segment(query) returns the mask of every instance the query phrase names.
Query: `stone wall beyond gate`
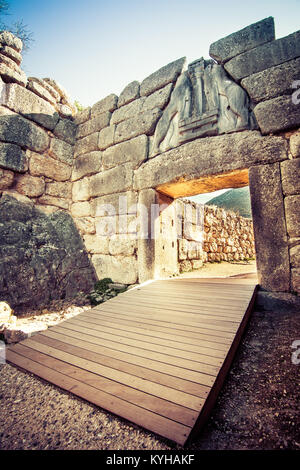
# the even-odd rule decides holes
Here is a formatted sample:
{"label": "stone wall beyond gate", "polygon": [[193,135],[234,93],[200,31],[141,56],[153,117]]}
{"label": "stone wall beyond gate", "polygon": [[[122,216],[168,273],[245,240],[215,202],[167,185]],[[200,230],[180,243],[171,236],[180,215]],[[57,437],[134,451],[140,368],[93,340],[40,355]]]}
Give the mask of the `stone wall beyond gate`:
{"label": "stone wall beyond gate", "polygon": [[[0,136],[0,189],[3,197],[14,196],[19,200],[18,204],[33,204],[35,208],[49,214],[61,209],[71,215],[81,236],[91,261],[91,273],[95,267],[98,277],[108,276],[125,283],[142,282],[157,276],[163,263],[169,273],[177,269],[177,223],[171,224],[167,242],[170,247],[169,256],[162,255],[166,245],[157,232],[157,238],[150,236],[162,215],[154,211],[155,204],[163,202],[165,215],[175,199],[223,188],[250,186],[259,281],[264,289],[281,292],[300,292],[300,189],[299,185],[300,159],[300,32],[275,40],[273,18],[268,18],[211,44],[210,53],[213,60],[198,59],[186,67],[184,57],[155,72],[140,83],[131,82],[118,97],[112,94],[76,115],[66,92],[54,80],[27,78],[20,68],[22,46],[19,40],[7,32],[0,33],[0,73],[1,77]],[[0,223],[5,238],[5,223],[2,219]],[[13,257],[14,245],[12,241],[9,253]],[[6,239],[2,252],[7,256]],[[6,276],[1,259],[2,276]]]}

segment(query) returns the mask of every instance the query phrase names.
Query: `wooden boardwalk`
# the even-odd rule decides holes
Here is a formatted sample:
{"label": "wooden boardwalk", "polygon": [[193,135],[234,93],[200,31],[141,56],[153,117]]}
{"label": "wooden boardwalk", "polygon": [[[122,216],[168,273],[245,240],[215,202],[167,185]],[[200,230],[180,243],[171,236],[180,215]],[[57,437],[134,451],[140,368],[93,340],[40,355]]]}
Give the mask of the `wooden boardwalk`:
{"label": "wooden boardwalk", "polygon": [[6,357],[9,362],[132,422],[182,445],[195,436],[208,417],[231,363],[252,308],[256,290],[255,279],[198,279],[193,278],[156,281],[137,289],[131,290],[94,308],[8,348]]}

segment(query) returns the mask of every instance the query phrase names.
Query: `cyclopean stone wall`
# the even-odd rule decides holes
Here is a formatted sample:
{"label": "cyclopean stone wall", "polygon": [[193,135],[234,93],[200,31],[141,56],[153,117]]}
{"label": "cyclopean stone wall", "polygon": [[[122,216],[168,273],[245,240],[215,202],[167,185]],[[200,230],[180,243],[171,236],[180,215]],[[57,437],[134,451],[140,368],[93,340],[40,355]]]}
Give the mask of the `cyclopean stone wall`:
{"label": "cyclopean stone wall", "polygon": [[[117,281],[128,283],[142,282],[160,275],[171,274],[178,270],[177,225],[171,212],[174,199],[225,188],[240,187],[249,184],[250,188],[259,282],[264,289],[282,292],[299,292],[299,248],[300,244],[299,209],[299,140],[300,110],[299,73],[300,51],[299,31],[281,39],[275,39],[273,18],[267,18],[211,45],[210,54],[214,60],[199,59],[186,66],[184,58],[179,59],[153,73],[140,83],[135,81],[129,84],[118,97],[112,94],[76,115],[65,92],[53,79],[27,79],[21,68],[21,43],[9,33],[0,33],[1,114],[0,119],[0,186],[2,195],[14,195],[24,202],[29,200],[40,210],[50,213],[62,210],[72,215],[98,277],[110,276]],[[169,219],[168,239],[149,236],[163,226],[163,215]],[[162,213],[150,212],[156,203],[163,204]]]}
{"label": "cyclopean stone wall", "polygon": [[[255,258],[255,250],[252,220],[241,216],[232,211],[228,211],[214,206],[204,206],[188,201],[177,200],[184,205],[192,206],[191,217],[183,219],[182,230],[182,236],[178,240],[178,258],[180,271],[187,271],[200,268],[205,262],[240,261]],[[202,215],[198,221],[196,216],[197,212]]]}

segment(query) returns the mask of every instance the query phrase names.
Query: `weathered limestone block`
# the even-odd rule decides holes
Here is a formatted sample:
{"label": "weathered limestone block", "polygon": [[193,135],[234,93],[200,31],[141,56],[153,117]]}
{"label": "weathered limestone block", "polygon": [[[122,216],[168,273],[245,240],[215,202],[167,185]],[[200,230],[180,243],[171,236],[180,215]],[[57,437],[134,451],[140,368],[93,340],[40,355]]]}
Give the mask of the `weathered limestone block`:
{"label": "weathered limestone block", "polygon": [[29,90],[16,84],[6,84],[6,90],[5,97],[1,98],[1,103],[14,111],[23,115],[29,119],[34,121],[46,128],[52,131],[58,122],[59,116],[52,105]]}
{"label": "weathered limestone block", "polygon": [[98,144],[99,132],[95,132],[95,133],[89,135],[81,139],[77,140],[74,149],[74,157],[88,153],[98,150]]}
{"label": "weathered limestone block", "polygon": [[114,137],[115,133],[116,125],[109,125],[111,126],[105,128],[100,131],[99,136],[98,146],[100,150],[104,150],[113,145],[114,143]]}
{"label": "weathered limestone block", "polygon": [[48,195],[43,195],[38,199],[38,203],[42,205],[53,206],[55,206],[61,209],[66,209],[66,211],[69,207],[69,201],[65,199],[52,196]]}
{"label": "weathered limestone block", "polygon": [[110,94],[110,95],[94,104],[91,109],[91,115],[92,119],[96,115],[100,113],[103,113],[107,111],[112,112],[117,108],[118,99],[117,95],[113,94]]}
{"label": "weathered limestone block", "polygon": [[60,102],[69,106],[75,111],[74,107],[68,94],[66,91],[57,81],[50,78],[43,78],[43,82],[45,82],[53,89],[59,94],[60,98]]}
{"label": "weathered limestone block", "polygon": [[[91,201],[91,212],[92,216],[97,217],[108,215],[115,215],[136,213],[137,193],[132,191],[127,191],[101,196],[96,198]],[[106,212],[105,207],[109,210],[109,214]]]}
{"label": "weathered limestone block", "polygon": [[147,96],[159,89],[170,83],[175,82],[178,76],[182,73],[187,58],[183,57],[161,68],[142,81],[140,88],[140,96]]}
{"label": "weathered limestone block", "polygon": [[61,97],[60,96],[60,95],[53,86],[52,86],[46,81],[42,79],[34,77],[31,77],[27,79],[31,82],[34,82],[38,84],[51,95],[55,102],[56,103],[60,102]]}
{"label": "weathered limestone block", "polygon": [[1,51],[0,54],[0,64],[2,64],[20,75],[21,71],[20,67],[16,64],[14,60],[13,60],[9,57],[5,55],[1,54]]}
{"label": "weathered limestone block", "polygon": [[261,45],[274,40],[275,36],[274,20],[272,16],[244,28],[243,29],[215,42],[210,46],[209,55],[219,63],[224,63],[230,59],[242,53]]}
{"label": "weathered limestone block", "polygon": [[89,185],[89,179],[90,178],[86,177],[82,179],[73,183],[72,190],[72,198],[74,202],[90,200]]}
{"label": "weathered limestone block", "polygon": [[136,259],[132,256],[122,256],[100,255],[92,255],[92,262],[94,266],[99,279],[110,277],[114,282],[118,282],[126,284],[135,284],[137,280],[138,275],[137,268],[137,263]]}
{"label": "weathered limestone block", "polygon": [[29,77],[28,80],[27,85],[27,89],[29,90],[50,103],[55,105],[57,101],[56,100],[53,96],[43,85],[43,84],[42,80],[37,79],[33,77]]}
{"label": "weathered limestone block", "polygon": [[59,138],[67,142],[72,145],[76,144],[75,143],[76,137],[76,125],[72,120],[68,119],[60,119],[54,129],[53,133]]}
{"label": "weathered limestone block", "polygon": [[293,157],[300,157],[300,131],[299,131],[295,133],[290,137],[290,150]]}
{"label": "weathered limestone block", "polygon": [[294,195],[300,193],[300,159],[294,159],[292,160],[287,160],[281,163],[281,170],[282,186],[284,195]]}
{"label": "weathered limestone block", "polygon": [[94,151],[80,156],[74,159],[74,166],[72,174],[72,181],[76,181],[84,176],[91,175],[99,172],[101,168],[102,160],[102,152],[98,151]]}
{"label": "weathered limestone block", "polygon": [[12,68],[8,66],[4,63],[0,63],[0,75],[3,80],[4,81],[8,83],[13,82],[14,82],[24,87],[26,87],[27,82],[27,78],[25,72],[21,70],[17,71]]}
{"label": "weathered limestone block", "polygon": [[192,267],[195,271],[195,269],[200,269],[203,265],[203,261],[201,260],[192,260],[191,263],[192,263]]}
{"label": "weathered limestone block", "polygon": [[68,164],[71,165],[73,161],[73,146],[72,146],[66,142],[56,138],[52,138],[50,142],[50,144],[49,155],[56,159]]}
{"label": "weathered limestone block", "polygon": [[36,197],[40,196],[44,193],[45,189],[45,183],[43,179],[39,177],[35,177],[28,174],[24,174],[26,175],[21,175],[17,178],[16,189],[18,192],[26,196],[32,197]]}
{"label": "weathered limestone block", "polygon": [[[27,158],[25,153],[19,146],[2,142],[0,144],[0,167],[10,170],[13,170],[19,172],[24,172],[28,169],[28,165]],[[1,125],[1,118],[0,116],[0,127]]]}
{"label": "weathered limestone block", "polygon": [[293,82],[299,78],[300,74],[300,58],[298,58],[273,67],[272,67],[244,78],[241,82],[242,87],[247,91],[254,103],[267,100],[282,95],[291,94],[292,89],[291,87]]}
{"label": "weathered limestone block", "polygon": [[291,96],[281,96],[259,103],[254,109],[254,113],[262,133],[263,134],[267,134],[297,127],[300,125],[300,103],[298,106],[292,102]]}
{"label": "weathered limestone block", "polygon": [[20,53],[22,50],[23,44],[21,40],[12,33],[8,31],[1,31],[0,34],[0,44],[9,46],[10,47],[14,49],[18,52]]}
{"label": "weathered limestone block", "polygon": [[0,117],[0,140],[22,146],[34,151],[41,152],[48,148],[50,139],[46,132],[35,124],[22,117],[15,114],[5,115]]}
{"label": "weathered limestone block", "polygon": [[187,259],[188,247],[188,241],[184,238],[178,240],[178,256],[180,261]]}
{"label": "weathered limestone block", "polygon": [[22,55],[17,51],[13,48],[9,46],[5,45],[4,45],[0,43],[0,54],[6,56],[15,62],[17,66],[21,66],[20,65],[22,61]]}
{"label": "weathered limestone block", "polygon": [[90,210],[90,205],[88,201],[83,201],[85,202],[76,202],[72,204],[71,209],[71,213],[73,217],[87,217],[91,215]]}
{"label": "weathered limestone block", "polygon": [[85,234],[93,234],[96,232],[95,223],[95,219],[92,217],[82,217],[80,218],[74,218],[74,220],[75,224],[79,231]]}
{"label": "weathered limestone block", "polygon": [[[153,237],[155,227],[151,218],[151,206],[157,203],[158,200],[156,191],[152,189],[147,189],[139,192],[138,195],[139,215],[142,219],[144,217],[148,219],[144,228],[144,231],[141,230],[140,236],[138,238],[138,277],[140,284],[150,279],[153,279],[155,274],[155,241]],[[141,208],[145,208],[146,213],[144,215]]]}
{"label": "weathered limestone block", "polygon": [[288,36],[262,45],[248,51],[233,58],[225,64],[225,69],[235,80],[239,80],[253,74],[269,68],[294,59],[300,56],[300,30]]}
{"label": "weathered limestone block", "polygon": [[76,125],[79,125],[84,123],[90,119],[91,113],[91,107],[87,107],[81,111],[76,113],[74,117],[74,121]]}
{"label": "weathered limestone block", "polygon": [[291,195],[284,198],[286,220],[287,232],[290,237],[300,237],[300,195]]}
{"label": "weathered limestone block", "polygon": [[70,118],[72,117],[74,112],[72,108],[69,106],[64,104],[58,103],[56,104],[56,108],[60,116],[64,118]]}
{"label": "weathered limestone block", "polygon": [[65,181],[63,182],[56,182],[46,183],[46,187],[45,194],[52,196],[56,196],[57,197],[70,199],[72,196],[71,183]]}
{"label": "weathered limestone block", "polygon": [[163,109],[166,105],[168,103],[173,86],[173,82],[158,90],[147,97],[142,97],[114,111],[113,116],[112,114],[111,124],[117,124],[121,122],[134,117],[143,112],[149,111],[156,108]]}
{"label": "weathered limestone block", "polygon": [[77,139],[78,139],[82,138],[99,131],[108,126],[109,126],[111,115],[111,113],[107,111],[107,112],[97,114],[95,117],[83,123],[78,125],[77,132]]}
{"label": "weathered limestone block", "polygon": [[100,236],[95,234],[87,234],[83,236],[85,246],[88,252],[91,253],[96,254],[94,253],[101,254],[109,254],[109,238]]}
{"label": "weathered limestone block", "polygon": [[109,254],[114,255],[120,255],[129,256],[133,255],[136,249],[137,245],[137,240],[133,240],[128,238],[121,235],[114,235],[109,241]]}
{"label": "weathered limestone block", "polygon": [[[258,131],[245,131],[237,133],[200,139],[182,145],[178,148],[173,149],[154,158],[141,165],[135,172],[134,179],[134,189],[140,189],[164,185],[164,191],[174,197],[176,192],[176,196],[187,195],[187,190],[191,191],[190,180],[199,180],[194,195],[202,192],[209,180],[199,178],[220,174],[220,167],[224,173],[246,168],[259,163],[270,163],[287,159],[287,151],[285,139],[278,136],[270,136],[262,137]],[[212,191],[225,186],[218,187],[215,180],[215,185],[206,189]],[[234,185],[234,176],[230,183]],[[189,188],[185,187],[188,180]],[[166,185],[171,184],[169,189]]]}
{"label": "weathered limestone block", "polygon": [[123,121],[125,121],[136,116],[137,115],[142,112],[142,109],[145,98],[140,98],[134,101],[133,101],[126,105],[121,108],[116,109],[112,115],[111,122],[111,124],[117,124]]}
{"label": "weathered limestone block", "polygon": [[265,290],[287,292],[290,288],[289,257],[285,221],[285,216],[282,192],[280,178],[280,163],[275,163],[268,165],[263,165],[250,168],[249,173],[249,180],[254,230],[255,243],[257,258],[257,264],[259,283]]}
{"label": "weathered limestone block", "polygon": [[[14,172],[9,170],[1,169],[0,167],[0,190],[6,189],[12,186],[14,181]],[[0,151],[0,156],[1,154],[1,150]],[[1,163],[0,161],[0,165],[1,167]]]}
{"label": "weathered limestone block", "polygon": [[150,135],[154,133],[155,126],[162,113],[162,111],[158,108],[153,109],[153,110],[140,113],[135,117],[129,119],[118,124],[116,128],[114,138],[114,142],[117,143],[128,140],[143,134]]}
{"label": "weathered limestone block", "polygon": [[139,95],[140,87],[140,83],[137,81],[133,81],[127,85],[121,93],[118,100],[118,108],[125,105],[138,98],[139,98],[140,94]]}
{"label": "weathered limestone block", "polygon": [[113,193],[125,191],[132,188],[133,171],[131,163],[126,163],[117,167],[104,171],[96,175],[90,176],[90,196],[100,196]]}
{"label": "weathered limestone block", "polygon": [[180,264],[180,272],[190,272],[192,269],[192,262],[189,260],[183,260]]}
{"label": "weathered limestone block", "polygon": [[133,165],[133,167],[136,167],[145,160],[147,159],[148,153],[148,138],[145,134],[135,138],[115,145],[107,149],[103,153],[103,168],[108,169],[127,162],[131,162]]}
{"label": "weathered limestone block", "polygon": [[300,291],[300,269],[296,269],[292,268],[291,271],[291,287],[293,293],[297,292],[299,295]]}
{"label": "weathered limestone block", "polygon": [[299,239],[299,244],[295,245],[290,248],[290,257],[291,267],[294,268],[300,268],[300,241]]}
{"label": "weathered limestone block", "polygon": [[34,152],[30,152],[29,170],[31,175],[36,176],[45,176],[52,179],[56,181],[66,181],[70,178],[71,174],[71,167],[66,164],[53,159],[47,155],[41,155]]}

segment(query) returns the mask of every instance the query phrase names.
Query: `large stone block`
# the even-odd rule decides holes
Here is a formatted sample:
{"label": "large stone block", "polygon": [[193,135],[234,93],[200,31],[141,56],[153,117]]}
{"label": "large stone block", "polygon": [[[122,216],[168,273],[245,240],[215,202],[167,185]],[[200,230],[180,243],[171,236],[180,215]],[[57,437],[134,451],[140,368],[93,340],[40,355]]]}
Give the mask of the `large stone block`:
{"label": "large stone block", "polygon": [[87,201],[83,201],[85,202],[76,202],[72,204],[71,209],[71,213],[73,217],[87,217],[91,215],[90,210],[90,203]]}
{"label": "large stone block", "polygon": [[253,74],[269,68],[294,59],[300,56],[300,31],[298,31],[286,37],[265,44],[257,47],[237,56],[226,62],[225,67],[226,71],[236,80],[239,80]]}
{"label": "large stone block", "polygon": [[36,79],[32,77],[29,77],[28,80],[27,85],[27,89],[39,96],[44,100],[48,101],[50,103],[55,105],[57,102],[55,98],[53,96],[43,85],[44,85],[42,81],[43,80]]}
{"label": "large stone block", "polygon": [[299,239],[299,244],[295,245],[290,248],[290,257],[291,267],[300,269],[300,241]]}
{"label": "large stone block", "polygon": [[14,172],[9,170],[1,169],[0,170],[0,190],[6,189],[12,186],[14,181]]}
{"label": "large stone block", "polygon": [[52,105],[29,90],[17,84],[7,84],[5,96],[2,95],[1,104],[6,106],[12,110],[23,115],[25,117],[36,122],[42,126],[52,131],[57,124],[59,116],[55,109]]}
{"label": "large stone block", "polygon": [[[24,151],[19,146],[2,142],[0,144],[0,167],[7,169],[12,170],[19,172],[25,172],[28,168],[28,164],[26,155]],[[1,116],[0,118],[0,124],[1,122]]]}
{"label": "large stone block", "polygon": [[96,254],[94,253],[101,254],[109,254],[109,238],[107,237],[102,237],[95,234],[87,234],[83,236],[85,246],[88,252],[91,253]]}
{"label": "large stone block", "polygon": [[113,145],[114,143],[114,137],[115,133],[116,125],[109,125],[111,126],[105,128],[100,131],[99,136],[98,146],[100,150],[104,150]]}
{"label": "large stone block", "polygon": [[249,180],[254,231],[257,264],[259,283],[265,290],[287,292],[290,288],[290,270],[284,207],[280,176],[280,163],[273,163],[275,164],[263,165],[250,168],[249,173]]}
{"label": "large stone block", "polygon": [[286,221],[287,230],[289,237],[300,237],[300,195],[293,195],[285,197],[284,201],[285,205]]}
{"label": "large stone block", "polygon": [[111,124],[117,124],[121,122],[134,117],[143,111],[142,110],[142,109],[145,98],[140,98],[118,109],[116,109],[112,115],[111,122]]}
{"label": "large stone block", "polygon": [[94,174],[99,172],[101,168],[102,162],[102,152],[98,151],[94,151],[80,156],[74,159],[74,165],[72,173],[72,181],[75,181],[85,176]]}
{"label": "large stone block", "polygon": [[115,282],[119,282],[125,284],[135,284],[137,280],[138,275],[137,270],[137,262],[134,256],[122,256],[100,255],[92,255],[92,262],[94,266],[99,279],[107,277],[111,278]]}
{"label": "large stone block", "polygon": [[293,157],[300,157],[300,131],[299,131],[290,136],[290,150]]}
{"label": "large stone block", "polygon": [[74,121],[77,126],[89,120],[91,116],[91,107],[87,107],[81,111],[76,113],[74,117]]}
{"label": "large stone block", "polygon": [[20,38],[19,38],[12,33],[8,31],[1,31],[0,36],[0,44],[6,45],[14,49],[18,52],[20,53],[22,51],[23,45],[23,44]]}
{"label": "large stone block", "polygon": [[72,198],[74,202],[80,201],[84,201],[89,200],[90,196],[89,189],[89,179],[90,178],[86,177],[82,179],[73,183],[72,190]]}
{"label": "large stone block", "polygon": [[281,170],[282,186],[284,195],[291,195],[300,194],[300,159],[294,159],[292,160],[287,160],[281,163]]}
{"label": "large stone block", "polygon": [[117,125],[115,132],[114,138],[114,142],[117,143],[128,140],[143,134],[150,135],[154,133],[155,127],[157,122],[161,116],[162,112],[158,107],[150,111],[143,112],[132,118],[122,122]]}
{"label": "large stone block", "polygon": [[74,149],[74,157],[88,153],[98,150],[98,142],[99,134],[100,133],[96,132],[76,141],[76,143]]}
{"label": "large stone block", "polygon": [[0,54],[6,56],[12,60],[14,61],[17,66],[21,66],[20,65],[22,61],[22,55],[17,51],[13,48],[9,46],[5,45],[4,45],[0,43]]}
{"label": "large stone block", "polygon": [[140,88],[140,96],[147,96],[159,89],[170,83],[175,82],[178,76],[182,73],[187,58],[183,57],[161,68],[142,81]]}
{"label": "large stone block", "polygon": [[274,40],[275,36],[274,20],[272,16],[244,28],[234,33],[211,44],[209,51],[209,55],[219,63],[223,63],[236,56],[242,53],[252,49],[258,46]]}
{"label": "large stone block", "polygon": [[15,114],[6,115],[0,116],[0,140],[6,142],[16,144],[34,151],[41,152],[48,148],[50,139],[46,132],[35,124],[22,117]]}
{"label": "large stone block", "polygon": [[16,186],[16,190],[20,193],[26,196],[32,197],[36,197],[40,196],[44,193],[45,189],[45,183],[43,179],[38,177],[34,177],[30,175],[26,174],[24,175],[20,175],[17,180]]}
{"label": "large stone block", "polygon": [[92,118],[101,113],[108,112],[106,111],[113,112],[117,107],[118,99],[117,95],[113,94],[109,95],[92,106],[91,111],[91,116]]}
{"label": "large stone block", "polygon": [[73,146],[62,140],[56,138],[52,138],[50,144],[49,154],[56,159],[57,159],[63,162],[71,165],[73,161]]}
{"label": "large stone block", "polygon": [[45,194],[58,197],[64,198],[71,199],[72,195],[71,183],[69,182],[63,181],[65,182],[55,182],[47,183],[46,186]]}
{"label": "large stone block", "polygon": [[294,128],[300,126],[300,104],[294,104],[291,96],[281,96],[259,103],[254,109],[254,113],[258,124],[261,130],[262,134],[268,134]]}
{"label": "large stone block", "polygon": [[127,162],[131,162],[133,165],[133,167],[136,167],[145,160],[147,159],[148,153],[148,137],[144,135],[135,138],[115,145],[109,148],[103,152],[103,168],[108,169]]}
{"label": "large stone block", "polygon": [[72,120],[68,119],[60,119],[54,129],[53,133],[59,138],[67,142],[72,145],[76,144],[75,143],[76,137],[76,125]]}
{"label": "large stone block", "polygon": [[38,199],[38,203],[42,205],[50,206],[54,206],[60,208],[58,209],[63,209],[67,210],[69,207],[69,201],[65,199],[53,196],[47,195],[43,195]]}
{"label": "large stone block", "polygon": [[94,118],[87,121],[82,124],[79,125],[77,129],[77,136],[76,134],[77,139],[88,136],[89,135],[99,131],[108,126],[109,126],[111,115],[111,113],[107,111],[103,113],[97,114]]}
{"label": "large stone block", "polygon": [[110,238],[109,243],[109,253],[112,255],[119,255],[130,256],[134,255],[137,245],[137,240],[132,239],[125,237],[121,235],[116,235],[116,234]]}
{"label": "large stone block", "polygon": [[117,167],[104,171],[96,175],[90,176],[90,196],[100,196],[113,193],[125,191],[132,188],[132,183],[133,175],[132,164],[126,163]]}
{"label": "large stone block", "polygon": [[[268,136],[264,137],[257,131],[245,131],[237,133],[199,139],[182,145],[158,156],[141,165],[135,172],[134,179],[134,189],[152,188],[169,184],[182,196],[192,189],[192,180],[198,181],[195,194],[201,193],[200,186],[206,187],[208,191],[222,188],[213,188],[209,190],[210,176],[217,175],[229,173],[238,171],[260,163],[270,163],[287,159],[287,145],[284,138],[277,136]],[[234,177],[230,183],[234,184]]]}
{"label": "large stone block", "polygon": [[137,81],[133,81],[127,85],[121,93],[118,100],[118,108],[125,105],[138,98],[139,98],[140,94],[139,95],[140,87],[140,83]]}
{"label": "large stone block", "polygon": [[[91,214],[95,217],[99,217],[108,215],[112,215],[127,214],[136,213],[137,193],[132,191],[127,191],[123,192],[117,193],[101,196],[96,198],[91,201]],[[105,207],[110,211],[106,212]]]}
{"label": "large stone block", "polygon": [[16,83],[21,86],[26,87],[27,82],[27,78],[25,72],[20,69],[17,71],[12,68],[8,66],[4,63],[0,63],[0,75],[4,81],[8,83],[12,82]]}
{"label": "large stone block", "polygon": [[300,77],[300,57],[291,61],[285,62],[284,63],[267,69],[249,76],[241,81],[241,85],[245,88],[253,102],[257,103],[263,101],[282,95],[286,94],[290,95],[292,90],[292,83]]}
{"label": "large stone block", "polygon": [[56,181],[66,181],[70,179],[71,173],[71,167],[50,157],[47,155],[41,155],[33,152],[32,151],[30,155],[29,168],[30,174],[34,176],[45,176],[52,179]]}

